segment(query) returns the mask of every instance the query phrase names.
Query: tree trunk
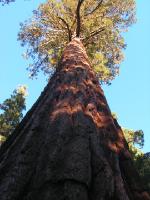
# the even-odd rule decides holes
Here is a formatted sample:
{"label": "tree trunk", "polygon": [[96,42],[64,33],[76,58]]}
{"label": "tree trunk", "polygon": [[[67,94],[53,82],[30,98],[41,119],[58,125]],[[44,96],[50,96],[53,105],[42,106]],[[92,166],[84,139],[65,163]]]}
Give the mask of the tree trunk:
{"label": "tree trunk", "polygon": [[149,196],[142,186],[139,176],[135,170],[129,150],[121,129],[116,120],[113,119],[103,92],[89,62],[84,48],[80,40],[76,38],[69,43],[64,51],[63,55],[56,72],[37,101],[7,141],[2,145],[0,153],[0,194],[1,200],[150,200]]}

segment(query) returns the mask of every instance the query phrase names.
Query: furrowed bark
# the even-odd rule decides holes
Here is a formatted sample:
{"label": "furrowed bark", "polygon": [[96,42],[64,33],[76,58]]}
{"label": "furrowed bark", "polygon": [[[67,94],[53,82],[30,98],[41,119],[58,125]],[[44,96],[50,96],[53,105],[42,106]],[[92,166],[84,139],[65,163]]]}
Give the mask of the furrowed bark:
{"label": "furrowed bark", "polygon": [[79,38],[74,38],[67,46],[63,54],[56,72],[48,84],[38,100],[20,124],[14,133],[2,147],[0,151],[0,194],[1,200],[83,200],[150,200],[149,196],[142,186],[139,176],[134,167],[130,152],[121,129],[116,120],[113,119],[104,94],[94,73],[89,62],[84,48]]}

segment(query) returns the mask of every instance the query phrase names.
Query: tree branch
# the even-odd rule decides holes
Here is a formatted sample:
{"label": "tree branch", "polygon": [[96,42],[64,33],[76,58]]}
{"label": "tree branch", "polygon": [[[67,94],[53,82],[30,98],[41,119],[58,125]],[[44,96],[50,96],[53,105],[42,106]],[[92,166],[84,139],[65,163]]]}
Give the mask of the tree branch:
{"label": "tree branch", "polygon": [[[90,33],[91,34],[82,40],[85,41],[86,41],[86,42],[93,37],[97,35],[103,31],[105,30],[105,28],[101,28],[97,30]],[[86,44],[87,46],[87,43]]]}
{"label": "tree branch", "polygon": [[65,24],[66,28],[67,28],[69,41],[71,41],[72,34],[68,24],[63,18],[59,17],[58,18]]}
{"label": "tree branch", "polygon": [[90,12],[84,15],[85,16],[91,15],[92,14],[100,7],[103,2],[103,0],[101,0],[95,8]]}
{"label": "tree branch", "polygon": [[76,32],[76,36],[79,37],[80,35],[81,24],[80,19],[80,10],[81,6],[84,1],[85,0],[78,0],[78,3],[76,11],[76,17],[77,23]]}

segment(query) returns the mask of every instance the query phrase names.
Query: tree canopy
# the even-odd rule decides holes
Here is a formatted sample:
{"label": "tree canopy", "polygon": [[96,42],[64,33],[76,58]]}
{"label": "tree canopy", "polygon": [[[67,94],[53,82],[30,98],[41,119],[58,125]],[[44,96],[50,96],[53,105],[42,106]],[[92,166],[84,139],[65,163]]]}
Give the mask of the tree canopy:
{"label": "tree canopy", "polygon": [[119,66],[123,59],[123,50],[126,46],[122,34],[122,32],[126,31],[129,26],[135,22],[135,0],[80,0],[76,1],[70,0],[63,0],[59,1],[55,0],[47,0],[46,3],[41,4],[38,9],[34,11],[33,17],[21,24],[21,29],[18,38],[23,46],[27,44],[27,50],[23,57],[28,58],[32,58],[33,62],[28,67],[31,77],[37,76],[40,69],[45,73],[49,74],[55,70],[63,49],[70,39],[76,36],[81,38],[86,49],[93,67],[100,81],[106,83],[110,83],[119,72]]}
{"label": "tree canopy", "polygon": [[137,130],[135,131],[131,129],[123,128],[122,129],[124,134],[130,149],[130,151],[135,159],[137,157],[140,155],[143,155],[143,152],[139,149],[142,149],[144,145],[144,134],[142,130]]}

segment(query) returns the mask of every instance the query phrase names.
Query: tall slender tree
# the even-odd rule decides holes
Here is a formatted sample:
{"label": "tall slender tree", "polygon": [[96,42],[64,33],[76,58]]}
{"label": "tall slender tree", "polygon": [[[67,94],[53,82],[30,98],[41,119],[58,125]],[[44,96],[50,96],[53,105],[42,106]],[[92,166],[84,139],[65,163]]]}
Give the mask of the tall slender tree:
{"label": "tall slender tree", "polygon": [[[112,116],[105,97],[95,73],[89,60],[81,38],[80,37],[82,30],[82,22],[81,18],[82,12],[82,6],[86,0],[78,0],[75,15],[75,32],[69,39],[69,31],[68,34],[69,42],[63,51],[62,55],[55,72],[44,91],[31,109],[24,118],[18,127],[2,147],[0,153],[0,195],[2,200],[12,200],[16,199],[23,200],[29,200],[33,199],[40,200],[101,200],[149,200],[150,197],[141,184],[140,178],[134,167],[130,152],[122,131],[116,120]],[[86,15],[90,15],[96,11],[102,4],[111,1],[94,1],[98,4],[88,4],[92,6],[87,8]],[[61,1],[64,2],[77,2],[75,1]],[[47,1],[50,5],[53,1]],[[60,17],[61,13],[57,16]],[[117,2],[123,2],[118,0]]]}

